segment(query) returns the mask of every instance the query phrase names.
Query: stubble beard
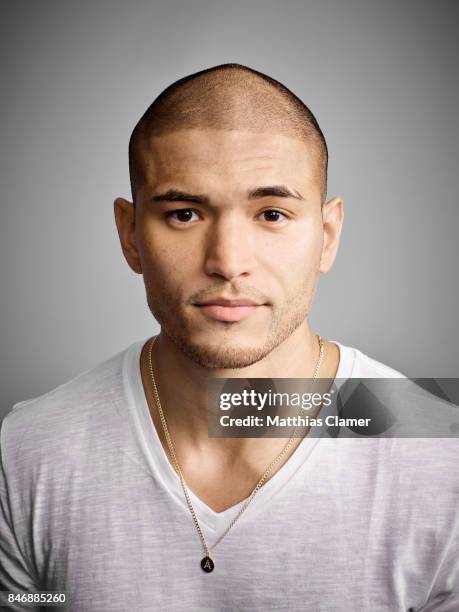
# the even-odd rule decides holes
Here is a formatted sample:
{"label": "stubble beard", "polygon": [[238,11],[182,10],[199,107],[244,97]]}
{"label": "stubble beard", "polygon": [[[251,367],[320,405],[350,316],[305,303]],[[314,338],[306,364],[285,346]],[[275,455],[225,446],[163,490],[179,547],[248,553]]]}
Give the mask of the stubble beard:
{"label": "stubble beard", "polygon": [[294,297],[285,301],[282,307],[276,309],[272,305],[272,319],[264,343],[258,346],[246,347],[231,346],[231,326],[239,323],[223,323],[227,327],[226,334],[227,340],[223,339],[217,348],[208,345],[198,344],[192,340],[186,321],[173,314],[180,312],[180,305],[166,297],[166,293],[156,290],[154,294],[162,296],[159,300],[153,297],[153,292],[147,290],[147,299],[150,311],[161,326],[161,331],[189,358],[198,365],[207,369],[238,369],[250,366],[262,360],[294,333],[304,322],[308,315],[310,304],[312,300],[310,279],[308,279]]}

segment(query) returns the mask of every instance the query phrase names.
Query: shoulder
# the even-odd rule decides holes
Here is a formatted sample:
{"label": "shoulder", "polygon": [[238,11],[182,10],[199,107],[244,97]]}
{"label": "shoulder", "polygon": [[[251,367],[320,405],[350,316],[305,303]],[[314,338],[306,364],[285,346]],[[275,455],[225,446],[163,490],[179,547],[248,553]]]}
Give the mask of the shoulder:
{"label": "shoulder", "polygon": [[332,341],[338,346],[340,353],[340,361],[337,373],[335,378],[405,378],[405,375],[389,366],[378,361],[359,350],[353,347],[346,346],[336,341]]}
{"label": "shoulder", "polygon": [[132,345],[92,368],[81,373],[74,378],[40,396],[17,403],[1,421],[0,440],[2,456],[8,457],[12,464],[17,460],[23,461],[27,457],[32,458],[51,451],[58,454],[68,454],[69,444],[74,449],[85,446],[89,441],[91,432],[97,430],[102,432],[104,423],[113,421],[113,415],[119,405],[123,390],[123,360]]}

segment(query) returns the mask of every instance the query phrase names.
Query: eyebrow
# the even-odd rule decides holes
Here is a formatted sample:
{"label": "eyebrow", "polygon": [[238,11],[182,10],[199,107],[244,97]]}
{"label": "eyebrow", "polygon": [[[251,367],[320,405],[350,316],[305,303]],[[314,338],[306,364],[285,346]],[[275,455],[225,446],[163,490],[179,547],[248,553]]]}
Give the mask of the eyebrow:
{"label": "eyebrow", "polygon": [[[272,185],[270,186],[260,186],[248,192],[248,199],[257,199],[265,197],[276,197],[287,198],[292,197],[303,201],[303,197],[295,190],[283,185]],[[151,198],[152,201],[181,201],[192,202],[200,204],[208,204],[210,199],[206,196],[201,194],[193,194],[174,189],[170,189],[165,192],[156,195]]]}

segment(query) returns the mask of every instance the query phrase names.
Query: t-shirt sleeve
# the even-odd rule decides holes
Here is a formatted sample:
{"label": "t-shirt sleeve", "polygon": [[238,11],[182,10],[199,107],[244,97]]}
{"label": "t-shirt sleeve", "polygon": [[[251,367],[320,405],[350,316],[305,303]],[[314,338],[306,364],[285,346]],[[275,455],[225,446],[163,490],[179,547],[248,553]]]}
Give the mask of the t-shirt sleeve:
{"label": "t-shirt sleeve", "polygon": [[419,609],[419,612],[455,612],[459,611],[459,536],[456,530],[454,540],[449,547],[435,581],[435,585],[427,603]]}
{"label": "t-shirt sleeve", "polygon": [[[457,446],[458,439],[443,440],[439,439],[436,441],[447,443],[456,451],[448,456],[449,460],[447,472],[453,476],[444,482],[448,492],[448,500],[446,504],[437,499],[437,512],[439,517],[444,517],[444,526],[441,537],[442,543],[439,549],[439,562],[435,574],[431,583],[429,596],[424,605],[419,607],[419,612],[459,612],[459,487],[457,477],[459,465],[459,454]],[[432,517],[431,521],[435,521],[437,517]]]}
{"label": "t-shirt sleeve", "polygon": [[[14,521],[12,516],[4,454],[5,418],[0,424],[0,591],[25,592],[36,592],[40,590],[33,577],[27,561],[21,551],[14,525]],[[8,605],[0,601],[0,609],[11,610],[23,610],[19,605]]]}

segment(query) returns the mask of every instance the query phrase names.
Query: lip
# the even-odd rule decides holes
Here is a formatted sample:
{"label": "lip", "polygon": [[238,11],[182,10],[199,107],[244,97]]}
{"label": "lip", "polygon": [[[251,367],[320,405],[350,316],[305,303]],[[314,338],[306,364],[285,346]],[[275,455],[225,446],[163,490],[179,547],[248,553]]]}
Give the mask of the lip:
{"label": "lip", "polygon": [[200,303],[196,303],[195,306],[199,307],[201,311],[209,317],[215,320],[227,322],[233,322],[240,321],[248,317],[256,310],[262,306],[251,300],[243,298],[237,299],[216,298]]}
{"label": "lip", "polygon": [[201,306],[206,306],[213,305],[229,307],[255,306],[260,305],[252,300],[244,298],[236,299],[231,299],[220,297],[196,303],[196,305]]}

